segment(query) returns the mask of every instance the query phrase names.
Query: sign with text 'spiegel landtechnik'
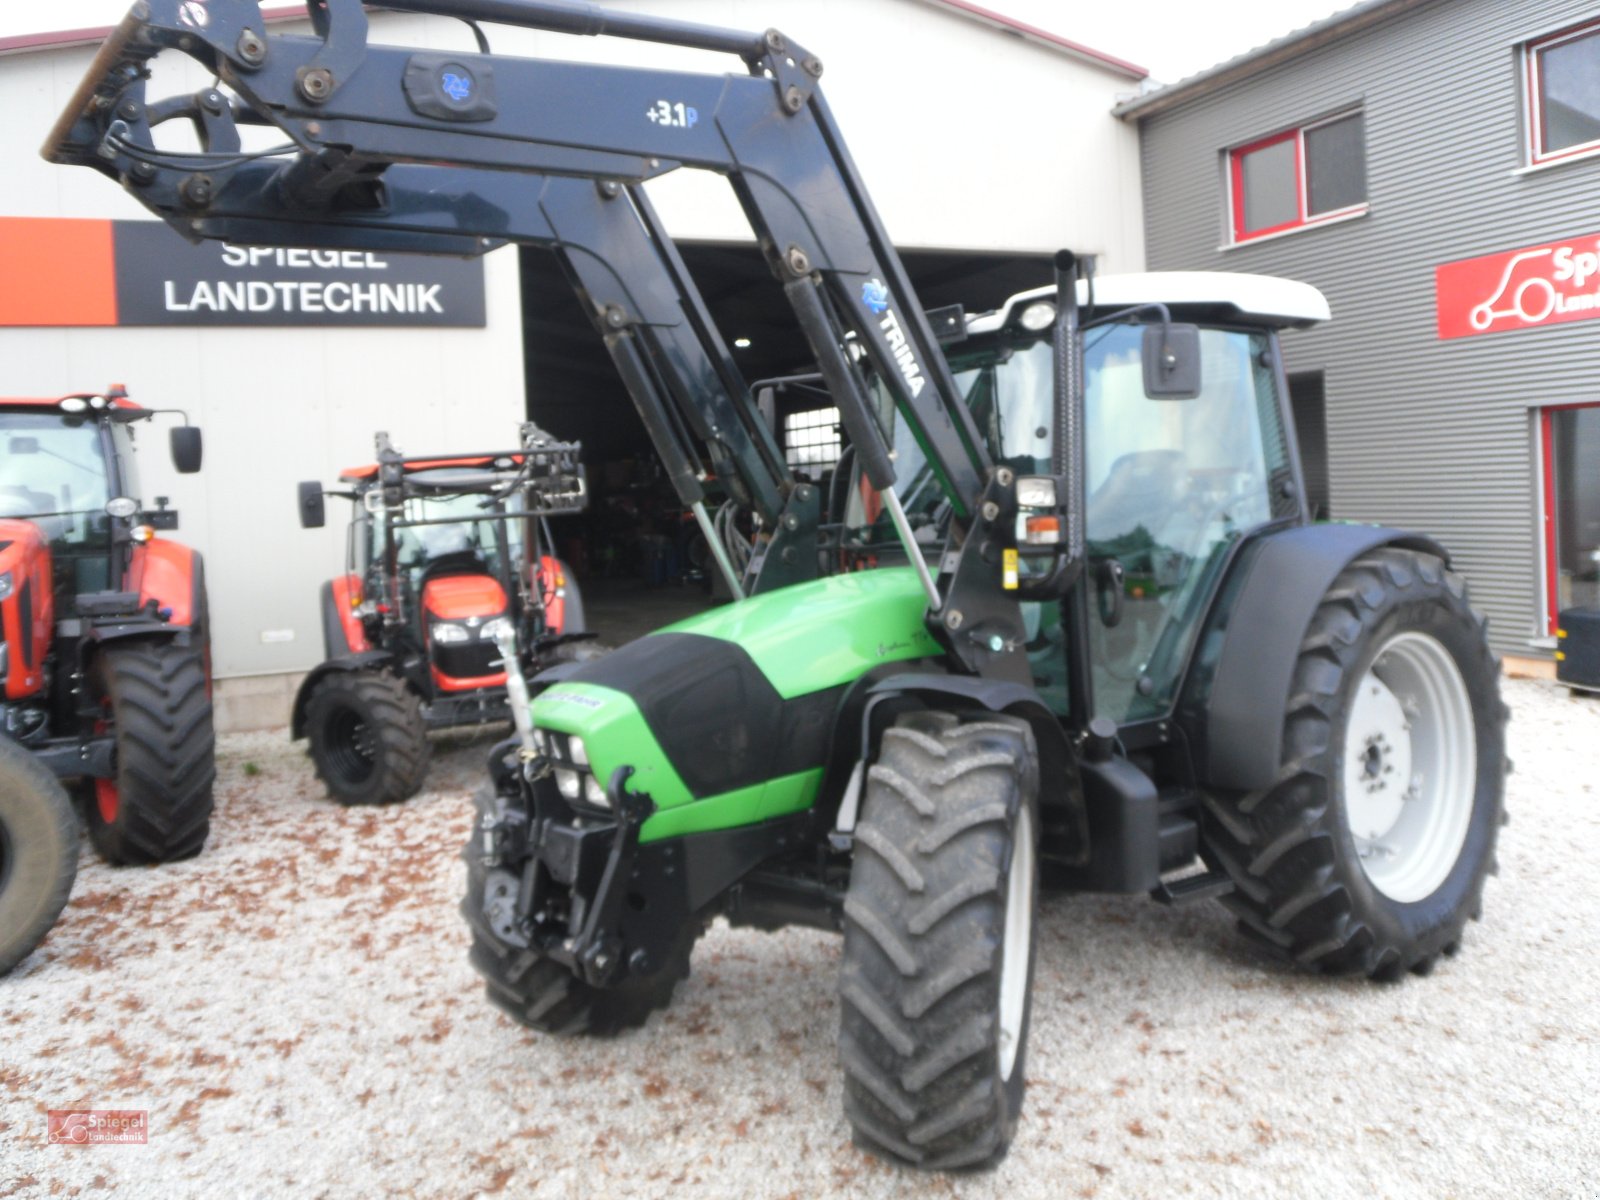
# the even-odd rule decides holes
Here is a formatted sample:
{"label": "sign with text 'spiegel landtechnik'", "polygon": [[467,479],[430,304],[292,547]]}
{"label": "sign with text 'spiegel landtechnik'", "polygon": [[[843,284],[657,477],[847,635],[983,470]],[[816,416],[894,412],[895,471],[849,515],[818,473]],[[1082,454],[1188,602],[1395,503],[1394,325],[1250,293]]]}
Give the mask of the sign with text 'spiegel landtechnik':
{"label": "sign with text 'spiegel landtechnik'", "polygon": [[1600,234],[1580,237],[1436,266],[1436,303],[1438,336],[1445,339],[1532,328],[1600,317]]}
{"label": "sign with text 'spiegel landtechnik'", "polygon": [[0,218],[0,325],[21,326],[300,326],[304,325],[481,327],[486,323],[482,260],[344,250],[244,247],[215,242],[192,245],[159,222]]}

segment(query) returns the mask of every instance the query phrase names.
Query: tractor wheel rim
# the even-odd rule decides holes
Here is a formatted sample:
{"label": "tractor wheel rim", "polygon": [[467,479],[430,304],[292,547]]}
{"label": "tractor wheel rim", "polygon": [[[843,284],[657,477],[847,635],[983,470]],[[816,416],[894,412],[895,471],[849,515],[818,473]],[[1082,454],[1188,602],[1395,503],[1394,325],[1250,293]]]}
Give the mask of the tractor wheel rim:
{"label": "tractor wheel rim", "polygon": [[1025,801],[1019,810],[1015,824],[1011,867],[1007,890],[999,989],[997,1050],[999,1071],[1002,1082],[1010,1082],[1021,1048],[1028,987],[1028,971],[1031,955],[1034,883],[1036,864],[1031,812]]}
{"label": "tractor wheel rim", "polygon": [[329,754],[332,764],[346,782],[357,783],[362,782],[372,775],[376,759],[376,747],[372,729],[359,713],[350,709],[341,709],[332,717],[329,741]]}
{"label": "tractor wheel rim", "polygon": [[1363,871],[1373,886],[1391,899],[1405,904],[1422,900],[1442,885],[1457,862],[1468,831],[1476,789],[1476,744],[1471,702],[1462,674],[1447,649],[1431,635],[1406,631],[1385,642],[1359,684],[1348,714],[1343,750],[1344,815]]}

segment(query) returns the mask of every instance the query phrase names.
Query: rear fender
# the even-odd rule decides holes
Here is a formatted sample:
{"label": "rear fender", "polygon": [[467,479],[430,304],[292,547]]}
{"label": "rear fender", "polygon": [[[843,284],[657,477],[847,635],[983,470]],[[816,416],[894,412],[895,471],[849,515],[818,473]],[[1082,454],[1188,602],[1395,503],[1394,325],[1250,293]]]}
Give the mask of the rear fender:
{"label": "rear fender", "polygon": [[298,740],[306,736],[305,722],[308,700],[318,684],[329,675],[343,671],[360,671],[381,669],[397,664],[397,657],[389,651],[379,649],[337,657],[324,662],[307,674],[296,693],[291,716],[291,740]]}
{"label": "rear fender", "polygon": [[1274,785],[1280,767],[1285,710],[1301,642],[1325,593],[1342,570],[1361,555],[1387,545],[1430,553],[1449,563],[1449,553],[1432,538],[1391,528],[1365,525],[1315,524],[1266,534],[1236,559],[1203,630],[1179,707],[1179,721],[1189,736],[1197,779],[1204,785],[1232,790],[1258,790]]}
{"label": "rear fender", "polygon": [[[1076,752],[1060,722],[1032,689],[1008,681],[927,673],[891,675],[871,687],[862,720],[862,745],[875,747],[883,730],[904,706],[886,702],[910,699],[924,707],[970,712],[975,709],[1026,721],[1033,733],[1037,755],[1039,813],[1051,858],[1071,864],[1083,863],[1088,851],[1087,821]],[[859,760],[870,759],[870,749]]]}

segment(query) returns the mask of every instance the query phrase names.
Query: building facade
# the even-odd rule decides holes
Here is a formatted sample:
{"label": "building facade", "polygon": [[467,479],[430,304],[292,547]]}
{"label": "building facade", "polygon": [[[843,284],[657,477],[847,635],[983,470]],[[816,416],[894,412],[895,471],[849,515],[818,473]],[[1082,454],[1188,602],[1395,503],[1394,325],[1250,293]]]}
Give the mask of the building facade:
{"label": "building facade", "polygon": [[[390,255],[347,261],[315,256],[255,258],[239,248],[190,247],[105,177],[45,164],[37,151],[127,0],[70,0],[0,14],[0,150],[7,165],[0,184],[0,394],[51,396],[123,383],[140,403],[183,408],[206,432],[206,467],[199,477],[172,474],[158,438],[145,438],[144,490],[169,497],[182,516],[179,535],[206,554],[221,723],[227,727],[282,723],[298,675],[322,659],[318,588],[344,561],[342,519],[311,533],[298,528],[293,500],[296,480],[335,480],[340,467],[371,460],[373,433],[385,429],[408,454],[482,450],[514,442],[517,422],[531,416],[564,437],[639,425],[620,388],[599,376],[524,369],[538,325],[539,355],[566,335],[531,302],[517,250],[501,249],[444,280],[437,267]],[[958,0],[618,0],[615,7],[750,29],[778,28],[823,59],[827,94],[890,233],[902,247],[971,256],[1047,255],[1063,245],[1099,254],[1107,269],[1143,268],[1137,131],[1108,114],[1144,77],[1139,68]],[[651,196],[673,234],[689,243],[751,248],[754,238],[724,181],[682,172],[651,184]],[[740,63],[696,51],[487,26],[495,53],[636,63],[704,72],[740,71]],[[373,12],[373,41],[465,52],[474,34],[455,19]],[[197,69],[158,58],[152,97],[207,86]],[[305,5],[266,5],[274,32],[306,32]],[[944,284],[965,260],[944,255]],[[567,415],[589,423],[569,433]]]}
{"label": "building facade", "polygon": [[1600,151],[1600,4],[1586,0],[1370,0],[1231,62],[1118,107],[1117,113],[1140,130],[1149,268],[1212,269],[1289,276],[1321,287],[1332,303],[1332,322],[1285,338],[1284,347],[1313,502],[1331,518],[1391,523],[1433,533],[1453,552],[1501,654],[1549,657],[1558,609],[1600,601],[1600,326]]}

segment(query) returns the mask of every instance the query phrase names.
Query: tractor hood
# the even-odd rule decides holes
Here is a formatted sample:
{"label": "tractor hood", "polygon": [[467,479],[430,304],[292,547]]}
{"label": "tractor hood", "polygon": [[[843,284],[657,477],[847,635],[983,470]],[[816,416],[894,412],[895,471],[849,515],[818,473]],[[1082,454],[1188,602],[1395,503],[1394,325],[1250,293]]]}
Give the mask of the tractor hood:
{"label": "tractor hood", "polygon": [[750,823],[807,808],[817,793],[838,706],[848,686],[878,664],[937,655],[939,647],[924,626],[925,598],[913,569],[894,568],[834,577],[791,587],[708,612],[651,634],[585,666],[539,695],[532,704],[533,719],[554,756],[603,786],[620,766],[633,768],[627,789],[650,794],[658,810],[643,829],[642,840]]}

